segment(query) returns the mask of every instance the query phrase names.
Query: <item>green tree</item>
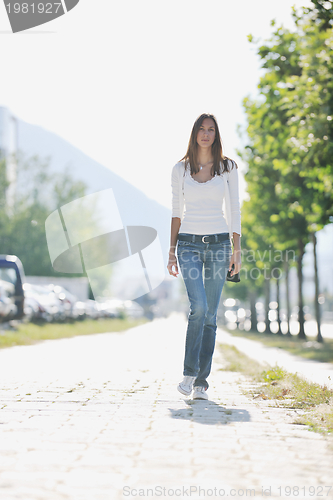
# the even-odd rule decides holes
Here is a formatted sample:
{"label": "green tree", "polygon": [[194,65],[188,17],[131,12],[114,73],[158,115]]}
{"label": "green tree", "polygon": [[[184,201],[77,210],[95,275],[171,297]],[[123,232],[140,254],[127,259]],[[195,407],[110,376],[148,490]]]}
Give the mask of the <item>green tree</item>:
{"label": "green tree", "polygon": [[[2,187],[0,194],[1,252],[5,254],[13,254],[19,256],[27,275],[46,276],[69,276],[64,273],[57,273],[53,270],[50,259],[45,234],[45,221],[52,211],[59,207],[58,203],[64,204],[85,195],[86,186],[81,182],[73,181],[69,174],[52,174],[49,170],[49,161],[35,156],[25,159],[21,153],[17,159],[17,187],[15,203],[13,209],[13,213],[9,216],[6,211],[6,189]],[[0,165],[0,177],[6,179],[5,160]]]}
{"label": "green tree", "polygon": [[[249,138],[247,150],[249,169],[246,177],[252,202],[251,210],[260,210],[256,201],[260,198],[262,208],[260,216],[264,226],[262,234],[266,241],[277,242],[281,245],[298,249],[299,309],[300,337],[305,338],[302,291],[302,261],[305,244],[314,238],[313,233],[329,222],[332,215],[332,144],[332,51],[333,45],[331,9],[324,13],[328,3],[315,1],[323,8],[303,9],[299,16],[294,9],[296,32],[291,32],[281,27],[275,30],[270,40],[259,47],[258,51],[265,73],[259,84],[259,97],[255,99],[245,98],[244,105],[248,119],[247,133]],[[319,317],[318,320],[318,340],[321,340]]]}

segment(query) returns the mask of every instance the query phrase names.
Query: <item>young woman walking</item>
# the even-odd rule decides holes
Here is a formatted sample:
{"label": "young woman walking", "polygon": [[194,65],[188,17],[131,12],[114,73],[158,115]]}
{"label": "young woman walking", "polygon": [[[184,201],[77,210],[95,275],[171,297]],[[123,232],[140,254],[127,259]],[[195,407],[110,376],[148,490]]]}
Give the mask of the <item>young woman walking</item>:
{"label": "young woman walking", "polygon": [[[184,395],[190,396],[193,390],[193,399],[208,399],[207,390],[209,386],[207,379],[211,370],[212,358],[215,346],[217,309],[228,270],[231,270],[231,276],[239,272],[241,267],[241,249],[240,245],[241,227],[237,164],[223,155],[220,135],[216,119],[212,114],[203,114],[198,117],[193,126],[186,154],[173,168],[171,180],[172,188],[172,215],[169,259],[167,267],[170,275],[177,277],[179,273],[177,263],[176,254],[186,288],[190,306],[186,336],[184,366],[183,372],[184,378],[177,388]],[[222,209],[222,203],[225,198],[225,214]],[[231,237],[233,241],[233,252],[231,246]]]}

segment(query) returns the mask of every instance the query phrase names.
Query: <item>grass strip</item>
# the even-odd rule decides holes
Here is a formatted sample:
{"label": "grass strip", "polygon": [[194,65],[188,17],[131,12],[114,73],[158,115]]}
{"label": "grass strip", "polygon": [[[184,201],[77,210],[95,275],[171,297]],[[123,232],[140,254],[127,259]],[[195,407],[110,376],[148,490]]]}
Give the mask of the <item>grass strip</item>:
{"label": "grass strip", "polygon": [[294,423],[308,425],[311,430],[327,435],[333,434],[333,390],[315,383],[309,382],[300,377],[296,374],[289,373],[278,365],[274,367],[264,366],[239,351],[236,347],[219,343],[218,347],[223,355],[226,365],[222,370],[241,372],[250,377],[256,383],[256,387],[248,392],[255,398],[267,399],[275,401],[274,407],[283,407],[298,410],[304,410],[303,415],[299,416]]}
{"label": "grass strip", "polygon": [[42,340],[47,340],[64,338],[68,338],[80,335],[88,335],[100,333],[124,331],[147,322],[148,318],[130,319],[106,318],[101,318],[96,320],[90,319],[86,319],[82,321],[78,321],[65,323],[18,323],[14,329],[2,330],[0,324],[0,348],[4,348],[19,345],[30,345]]}
{"label": "grass strip", "polygon": [[305,340],[299,339],[294,335],[290,336],[274,334],[274,333],[269,334],[257,332],[248,332],[244,330],[233,330],[228,328],[224,325],[220,325],[221,328],[234,336],[238,336],[258,341],[269,347],[281,348],[295,355],[297,355],[307,359],[310,359],[322,362],[333,362],[333,339],[329,339],[325,338],[324,342],[320,343],[314,340]]}

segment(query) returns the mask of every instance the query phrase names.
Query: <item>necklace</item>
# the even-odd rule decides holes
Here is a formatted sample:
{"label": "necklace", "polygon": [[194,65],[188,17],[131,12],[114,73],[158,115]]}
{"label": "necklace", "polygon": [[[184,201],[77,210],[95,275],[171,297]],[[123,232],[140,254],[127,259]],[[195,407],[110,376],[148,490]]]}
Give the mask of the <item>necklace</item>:
{"label": "necklace", "polygon": [[210,163],[213,163],[214,160],[211,160],[209,161],[203,165],[202,166],[199,162],[198,166],[199,164],[199,170],[203,170],[201,169]]}

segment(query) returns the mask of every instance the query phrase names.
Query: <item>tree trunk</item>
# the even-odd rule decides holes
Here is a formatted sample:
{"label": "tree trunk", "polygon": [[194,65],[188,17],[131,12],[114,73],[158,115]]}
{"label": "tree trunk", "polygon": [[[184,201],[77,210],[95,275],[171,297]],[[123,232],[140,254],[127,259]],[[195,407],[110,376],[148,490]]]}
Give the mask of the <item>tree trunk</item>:
{"label": "tree trunk", "polygon": [[302,289],[303,281],[302,266],[302,262],[304,254],[304,244],[301,238],[299,238],[298,243],[298,249],[299,249],[297,269],[298,275],[298,305],[299,309],[298,314],[299,332],[297,336],[299,339],[306,339],[304,327],[304,321],[303,300]]}
{"label": "tree trunk", "polygon": [[251,326],[250,331],[258,332],[257,325],[257,313],[255,305],[256,303],[256,295],[254,291],[250,291],[249,294],[250,304],[251,318],[250,316]]}
{"label": "tree trunk", "polygon": [[276,291],[277,299],[276,297],[277,305],[277,311],[276,309],[277,315],[278,329],[277,334],[282,335],[283,335],[281,328],[280,309],[280,289],[279,284],[280,278],[277,278],[276,281]]}
{"label": "tree trunk", "polygon": [[287,316],[287,330],[286,334],[287,336],[291,336],[290,327],[290,322],[291,310],[290,306],[289,279],[289,263],[287,259],[287,253],[286,251],[284,265],[285,263],[286,287],[286,296]]}
{"label": "tree trunk", "polygon": [[265,328],[264,333],[270,334],[272,333],[270,329],[269,311],[270,295],[270,279],[265,278]]}
{"label": "tree trunk", "polygon": [[318,300],[319,298],[319,281],[318,277],[317,256],[316,249],[317,241],[316,234],[312,233],[313,248],[314,262],[314,268],[315,276],[314,274],[315,282],[315,312],[317,324],[317,342],[319,342],[323,343],[323,338],[321,332],[320,308],[320,305]]}

